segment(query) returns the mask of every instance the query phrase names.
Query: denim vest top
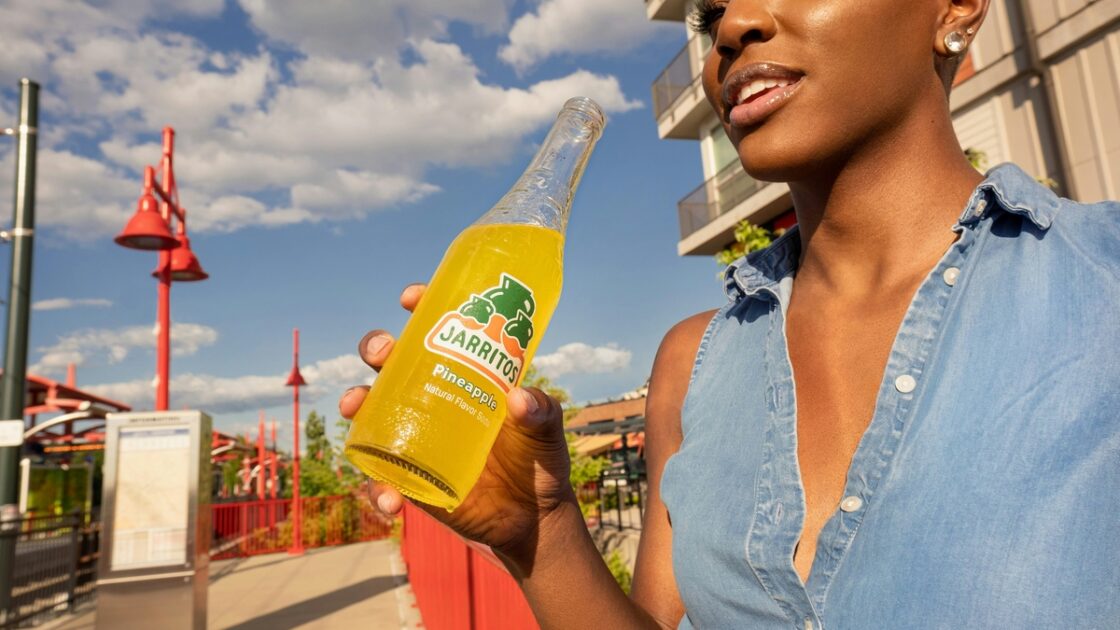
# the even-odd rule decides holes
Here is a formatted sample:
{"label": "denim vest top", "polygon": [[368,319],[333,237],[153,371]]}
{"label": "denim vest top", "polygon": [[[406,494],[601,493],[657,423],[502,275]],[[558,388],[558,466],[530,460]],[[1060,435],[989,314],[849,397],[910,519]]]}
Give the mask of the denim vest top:
{"label": "denim vest top", "polygon": [[672,520],[672,556],[676,582],[687,612],[679,628],[866,630],[911,628],[1120,629],[1120,203],[1080,204],[1059,198],[1013,165],[994,168],[974,192],[954,229],[960,236],[920,285],[897,332],[879,389],[874,414],[849,467],[843,498],[820,534],[810,577],[804,584],[791,563],[806,509],[798,465],[794,381],[783,327],[801,244],[796,229],[727,269],[726,288],[731,301],[716,314],[702,337],[681,416],[683,443],[665,467],[660,490]]}

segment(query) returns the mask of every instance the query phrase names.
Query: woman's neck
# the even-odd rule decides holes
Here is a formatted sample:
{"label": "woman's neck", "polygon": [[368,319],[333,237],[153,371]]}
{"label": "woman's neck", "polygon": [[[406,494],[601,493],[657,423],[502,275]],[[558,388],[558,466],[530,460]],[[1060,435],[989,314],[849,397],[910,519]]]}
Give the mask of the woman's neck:
{"label": "woman's neck", "polygon": [[964,158],[947,113],[939,103],[931,112],[918,113],[889,132],[863,144],[828,175],[815,180],[790,182],[803,247],[797,282],[810,282],[837,294],[856,297],[911,283],[918,274],[924,277],[956,237],[951,229],[981,177]]}

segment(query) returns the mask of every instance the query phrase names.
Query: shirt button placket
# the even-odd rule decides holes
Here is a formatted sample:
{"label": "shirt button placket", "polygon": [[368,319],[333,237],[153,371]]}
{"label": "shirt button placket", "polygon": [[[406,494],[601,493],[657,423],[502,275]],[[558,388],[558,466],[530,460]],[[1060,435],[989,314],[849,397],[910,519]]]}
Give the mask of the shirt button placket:
{"label": "shirt button placket", "polygon": [[911,374],[902,374],[895,379],[895,387],[898,392],[905,394],[911,393],[916,389],[917,383],[916,379]]}
{"label": "shirt button placket", "polygon": [[960,269],[956,267],[949,267],[944,272],[942,277],[945,284],[951,287],[955,286],[960,274]]}
{"label": "shirt button placket", "polygon": [[839,506],[842,511],[848,513],[859,511],[863,506],[863,500],[858,496],[853,495],[845,497],[841,502]]}

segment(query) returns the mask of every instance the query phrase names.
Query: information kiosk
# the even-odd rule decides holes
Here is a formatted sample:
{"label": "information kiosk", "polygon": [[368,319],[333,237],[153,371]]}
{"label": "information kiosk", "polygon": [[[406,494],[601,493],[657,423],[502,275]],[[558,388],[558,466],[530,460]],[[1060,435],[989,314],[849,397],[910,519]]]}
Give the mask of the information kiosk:
{"label": "information kiosk", "polygon": [[97,588],[97,628],[130,629],[202,629],[206,627],[210,528],[210,464],[211,418],[198,410],[167,412],[136,412],[108,414],[106,427],[102,509],[103,524]]}

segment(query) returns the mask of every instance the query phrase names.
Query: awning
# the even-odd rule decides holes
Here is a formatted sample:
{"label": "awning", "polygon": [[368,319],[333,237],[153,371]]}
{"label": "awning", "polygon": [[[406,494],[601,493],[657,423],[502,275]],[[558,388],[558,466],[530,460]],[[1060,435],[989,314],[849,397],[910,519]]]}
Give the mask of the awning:
{"label": "awning", "polygon": [[593,435],[581,436],[572,442],[572,446],[577,454],[592,456],[601,454],[610,450],[615,442],[619,440],[619,436],[614,434],[607,434],[605,435]]}

